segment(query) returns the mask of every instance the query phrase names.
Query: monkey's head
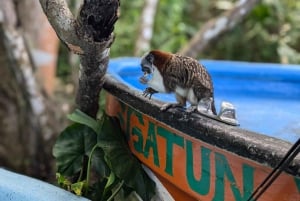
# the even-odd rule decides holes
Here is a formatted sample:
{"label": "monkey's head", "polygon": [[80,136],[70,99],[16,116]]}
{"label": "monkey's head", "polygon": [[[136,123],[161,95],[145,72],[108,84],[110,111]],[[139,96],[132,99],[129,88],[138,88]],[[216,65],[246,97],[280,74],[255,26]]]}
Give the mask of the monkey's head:
{"label": "monkey's head", "polygon": [[156,69],[157,70],[161,73],[163,68],[164,68],[166,63],[170,58],[172,55],[172,54],[165,52],[164,52],[157,50],[152,50],[144,55],[141,60],[141,69],[144,74],[143,75],[140,79],[139,79],[141,83],[146,84],[148,83],[152,76],[152,75]]}
{"label": "monkey's head", "polygon": [[154,71],[153,63],[154,61],[154,55],[150,52],[148,53],[147,53],[142,57],[141,62],[141,69],[143,73],[143,76],[139,79],[141,83],[145,84],[149,81],[150,77]]}

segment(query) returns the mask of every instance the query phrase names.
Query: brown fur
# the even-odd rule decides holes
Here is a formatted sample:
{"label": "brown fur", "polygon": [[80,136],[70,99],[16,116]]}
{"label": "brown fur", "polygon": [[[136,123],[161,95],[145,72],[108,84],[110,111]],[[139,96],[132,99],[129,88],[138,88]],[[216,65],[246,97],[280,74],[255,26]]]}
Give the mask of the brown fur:
{"label": "brown fur", "polygon": [[[203,98],[207,98],[211,97],[214,98],[213,85],[211,78],[209,74],[203,65],[202,65],[196,60],[192,58],[175,54],[173,54],[156,50],[149,52],[154,56],[154,60],[153,64],[157,67],[163,77],[163,81],[167,92],[175,92],[176,87],[179,86],[182,88],[192,88],[196,97],[197,97],[198,101]],[[176,94],[177,100],[181,102],[185,102],[186,97],[180,97],[180,95]],[[212,110],[216,115],[216,109],[213,103]]]}
{"label": "brown fur", "polygon": [[155,59],[153,63],[160,71],[163,70],[159,68],[164,68],[171,58],[172,56],[173,55],[167,52],[163,52],[158,50],[153,50],[149,53],[152,54],[155,58]]}

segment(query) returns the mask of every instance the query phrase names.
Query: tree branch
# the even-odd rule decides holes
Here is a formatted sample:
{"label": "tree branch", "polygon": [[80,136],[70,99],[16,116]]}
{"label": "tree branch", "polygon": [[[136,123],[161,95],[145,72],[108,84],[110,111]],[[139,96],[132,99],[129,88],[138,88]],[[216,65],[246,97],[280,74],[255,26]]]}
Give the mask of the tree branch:
{"label": "tree branch", "polygon": [[40,3],[50,23],[60,39],[63,42],[67,45],[69,49],[75,53],[80,53],[81,51],[80,50],[76,50],[75,46],[79,46],[78,42],[80,41],[76,33],[75,25],[75,21],[74,17],[69,8],[65,0],[40,0]]}
{"label": "tree branch", "polygon": [[182,48],[179,52],[180,54],[192,57],[197,57],[198,54],[206,48],[211,41],[215,39],[223,33],[230,30],[234,27],[245,18],[245,17],[260,0],[244,0],[238,2],[234,7],[234,8],[226,12],[222,15],[216,18],[210,20],[202,26],[202,27],[195,35],[186,46]]}
{"label": "tree branch", "polygon": [[42,6],[51,24],[59,37],[68,47],[73,52],[79,54],[81,63],[79,77],[79,87],[76,100],[80,110],[95,118],[98,110],[98,98],[104,82],[104,77],[108,64],[110,47],[113,41],[114,36],[113,35],[114,25],[118,18],[119,0],[85,0],[79,11],[77,19],[74,18],[67,5],[64,0],[40,0]]}

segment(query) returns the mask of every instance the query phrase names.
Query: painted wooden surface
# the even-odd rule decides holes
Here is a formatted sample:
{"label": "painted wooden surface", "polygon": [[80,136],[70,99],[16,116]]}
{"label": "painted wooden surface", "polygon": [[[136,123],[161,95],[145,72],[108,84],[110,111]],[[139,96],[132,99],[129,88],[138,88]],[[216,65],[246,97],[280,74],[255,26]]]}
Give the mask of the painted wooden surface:
{"label": "painted wooden surface", "polygon": [[[138,111],[131,107],[119,101],[111,95],[108,95],[106,112],[110,115],[118,117],[128,140],[129,147],[134,155],[143,163],[155,172],[158,177],[176,200],[231,201],[245,201],[255,189],[272,170],[268,166],[246,158],[204,142],[172,128],[164,123]],[[260,200],[265,201],[300,201],[300,178],[284,172],[263,195]]]}

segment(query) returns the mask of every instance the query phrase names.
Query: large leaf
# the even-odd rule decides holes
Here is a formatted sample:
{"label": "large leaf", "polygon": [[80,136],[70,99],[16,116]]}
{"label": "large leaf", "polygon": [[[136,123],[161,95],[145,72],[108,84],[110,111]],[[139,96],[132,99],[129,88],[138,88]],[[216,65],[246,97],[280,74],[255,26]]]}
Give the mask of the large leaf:
{"label": "large leaf", "polygon": [[105,178],[107,178],[111,175],[110,170],[106,163],[106,161],[104,159],[104,153],[102,149],[98,147],[97,147],[95,151],[93,152],[92,157],[92,166],[93,166],[100,177],[100,179]]}
{"label": "large leaf", "polygon": [[114,118],[108,116],[104,114],[102,121],[103,121],[102,128],[98,137],[98,144],[103,150],[106,156],[107,162],[114,173],[119,178],[125,182],[125,185],[135,190],[141,197],[145,201],[150,200],[154,193],[155,184],[148,176],[144,171],[141,166],[139,162],[131,153],[125,141],[124,136],[121,129],[118,121]]}
{"label": "large leaf", "polygon": [[96,143],[97,137],[96,133],[92,129],[85,125],[76,123],[66,128],[62,133],[61,133],[56,142],[53,149],[53,154],[56,159],[57,169],[58,167],[58,172],[66,176],[71,176],[79,172],[82,166],[84,156],[88,156],[90,152]]}
{"label": "large leaf", "polygon": [[83,124],[91,128],[97,133],[98,133],[101,127],[101,124],[100,124],[94,119],[78,109],[76,109],[72,114],[68,115],[68,118],[74,122],[78,123]]}

